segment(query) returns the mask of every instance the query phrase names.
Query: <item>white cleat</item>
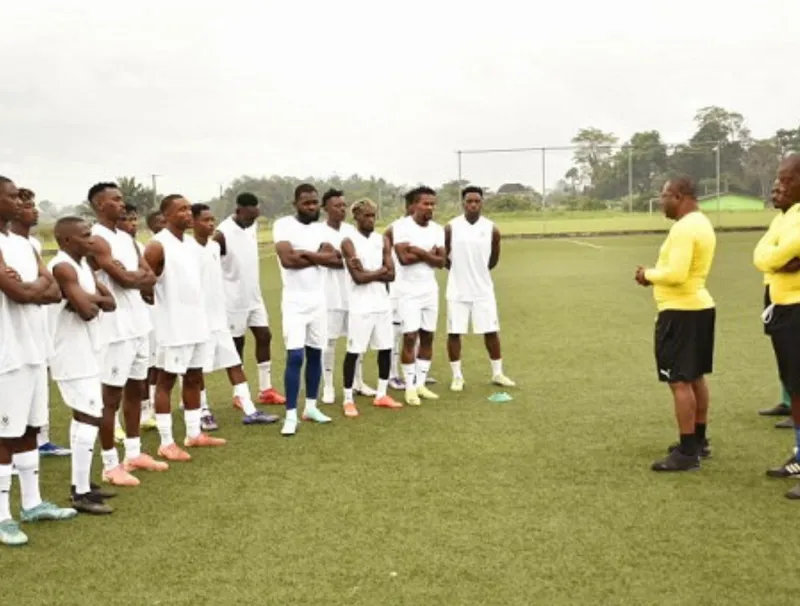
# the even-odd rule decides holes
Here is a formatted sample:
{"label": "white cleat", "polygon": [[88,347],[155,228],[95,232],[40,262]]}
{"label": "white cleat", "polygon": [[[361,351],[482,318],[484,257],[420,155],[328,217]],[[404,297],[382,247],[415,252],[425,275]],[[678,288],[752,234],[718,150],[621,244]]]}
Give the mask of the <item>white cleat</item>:
{"label": "white cleat", "polygon": [[326,404],[326,405],[335,403],[335,392],[333,388],[325,386],[323,390],[323,394],[321,400],[322,404]]}
{"label": "white cleat", "polygon": [[364,383],[360,383],[354,387],[354,393],[361,396],[370,397],[374,398],[377,394],[377,391]]}
{"label": "white cleat", "polygon": [[453,378],[450,386],[450,390],[454,392],[462,392],[464,388],[464,379],[460,377],[455,377],[457,378]]}
{"label": "white cleat", "polygon": [[281,430],[281,435],[286,437],[295,436],[299,422],[295,419],[290,419],[286,418]]}
{"label": "white cleat", "polygon": [[516,383],[512,380],[503,374],[500,374],[493,376],[492,381],[495,385],[506,387],[515,387]]}

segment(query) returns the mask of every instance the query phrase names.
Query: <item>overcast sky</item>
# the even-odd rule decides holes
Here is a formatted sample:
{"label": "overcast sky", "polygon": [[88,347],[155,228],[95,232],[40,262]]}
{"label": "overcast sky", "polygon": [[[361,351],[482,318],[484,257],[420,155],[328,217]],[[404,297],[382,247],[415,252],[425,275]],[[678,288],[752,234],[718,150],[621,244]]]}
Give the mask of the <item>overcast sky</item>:
{"label": "overcast sky", "polygon": [[[222,185],[243,174],[325,175],[374,174],[396,182],[437,184],[457,177],[456,149],[566,145],[581,126],[596,126],[626,137],[638,130],[658,128],[669,143],[691,136],[694,110],[713,103],[743,113],[756,137],[800,124],[800,99],[794,33],[784,27],[796,21],[796,0],[763,0],[737,8],[717,0],[674,0],[664,3],[612,0],[459,2],[440,0],[367,1],[181,0],[2,0],[0,57],[0,172],[58,204],[79,203],[91,183],[128,174],[147,181],[156,172],[161,193],[180,192],[195,200],[212,198]],[[464,157],[464,177],[494,187],[506,181],[542,183],[541,157],[531,154]],[[547,154],[547,182],[560,178],[568,165],[569,151]]]}

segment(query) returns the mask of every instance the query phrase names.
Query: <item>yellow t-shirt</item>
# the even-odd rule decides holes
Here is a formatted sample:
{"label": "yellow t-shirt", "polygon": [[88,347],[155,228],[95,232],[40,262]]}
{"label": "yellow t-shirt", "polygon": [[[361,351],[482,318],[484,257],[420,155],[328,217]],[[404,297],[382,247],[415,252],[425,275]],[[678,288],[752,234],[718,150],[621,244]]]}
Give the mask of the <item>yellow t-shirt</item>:
{"label": "yellow t-shirt", "polygon": [[674,223],[660,249],[656,267],[645,271],[645,278],[654,285],[654,297],[659,311],[666,310],[699,310],[713,308],[714,302],[706,287],[706,280],[712,264],[716,245],[716,238],[713,226],[707,217],[698,210],[686,215]]}
{"label": "yellow t-shirt", "polygon": [[770,229],[761,239],[754,249],[753,262],[757,269],[765,274],[769,274],[770,297],[773,303],[787,305],[800,303],[800,272],[790,273],[779,273],[778,270],[795,257],[800,257],[800,203],[796,203],[784,213],[778,222],[775,230]]}
{"label": "yellow t-shirt", "polygon": [[[773,246],[777,241],[777,234],[784,216],[782,212],[779,212],[772,220],[768,229],[763,238],[773,243]],[[765,285],[768,287],[774,274],[773,272],[764,272],[763,279]]]}

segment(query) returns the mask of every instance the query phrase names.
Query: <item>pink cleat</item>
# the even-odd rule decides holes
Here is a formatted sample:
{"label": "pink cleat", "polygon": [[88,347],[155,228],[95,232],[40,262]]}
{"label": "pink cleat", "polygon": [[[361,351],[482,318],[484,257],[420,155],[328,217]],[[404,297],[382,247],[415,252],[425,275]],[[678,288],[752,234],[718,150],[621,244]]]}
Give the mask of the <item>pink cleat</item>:
{"label": "pink cleat", "polygon": [[222,446],[226,444],[226,440],[221,438],[212,437],[204,433],[200,433],[196,438],[186,438],[184,442],[185,447],[189,448],[202,447],[211,447]]}
{"label": "pink cleat", "polygon": [[180,462],[185,462],[190,461],[192,457],[173,442],[166,446],[159,447],[158,452],[159,456],[169,461]]}
{"label": "pink cleat", "polygon": [[139,470],[160,472],[170,469],[167,463],[155,460],[154,458],[147,454],[143,453],[133,459],[126,459],[123,464],[124,469],[128,472]]}
{"label": "pink cleat", "polygon": [[258,402],[264,405],[284,405],[287,399],[273,388],[260,391],[258,398]]}
{"label": "pink cleat", "polygon": [[102,473],[102,480],[106,483],[117,486],[130,487],[134,487],[139,485],[140,481],[126,470],[122,465],[118,465],[118,466],[108,471],[104,470]]}
{"label": "pink cleat", "polygon": [[373,406],[393,409],[403,408],[403,404],[394,400],[391,396],[386,395],[375,399],[373,402]]}

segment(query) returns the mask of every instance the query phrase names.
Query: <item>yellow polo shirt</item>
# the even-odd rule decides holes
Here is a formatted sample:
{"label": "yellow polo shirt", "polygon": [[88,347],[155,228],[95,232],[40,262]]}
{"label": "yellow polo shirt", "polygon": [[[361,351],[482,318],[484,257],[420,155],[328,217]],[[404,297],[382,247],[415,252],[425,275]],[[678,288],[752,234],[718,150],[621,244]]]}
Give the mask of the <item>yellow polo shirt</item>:
{"label": "yellow polo shirt", "polygon": [[770,297],[773,303],[787,305],[800,303],[800,272],[790,273],[779,273],[778,270],[795,257],[800,257],[800,203],[796,203],[780,216],[775,218],[769,229],[756,246],[753,255],[753,262],[757,269],[765,274],[765,282],[769,284],[770,290]]}

